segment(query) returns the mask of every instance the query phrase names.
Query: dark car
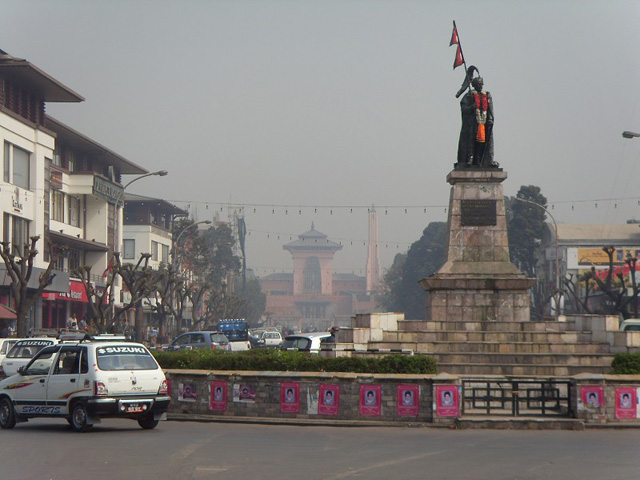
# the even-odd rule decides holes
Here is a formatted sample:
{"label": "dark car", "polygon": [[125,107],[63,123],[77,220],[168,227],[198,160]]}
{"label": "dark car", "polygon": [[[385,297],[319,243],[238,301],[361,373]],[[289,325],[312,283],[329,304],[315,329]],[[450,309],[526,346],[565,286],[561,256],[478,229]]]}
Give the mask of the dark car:
{"label": "dark car", "polygon": [[196,331],[182,334],[174,339],[167,347],[167,351],[174,351],[184,349],[196,349],[205,348],[218,350],[231,351],[231,347],[228,338],[222,333],[218,331]]}

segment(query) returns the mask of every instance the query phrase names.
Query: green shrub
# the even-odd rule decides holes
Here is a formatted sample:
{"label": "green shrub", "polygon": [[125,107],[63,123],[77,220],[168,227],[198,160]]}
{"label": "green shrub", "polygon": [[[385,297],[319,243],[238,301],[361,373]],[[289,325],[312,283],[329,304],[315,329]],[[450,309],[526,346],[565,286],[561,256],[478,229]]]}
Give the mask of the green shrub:
{"label": "green shrub", "polygon": [[612,362],[613,374],[640,374],[640,351],[635,353],[616,354]]}
{"label": "green shrub", "polygon": [[256,349],[243,352],[230,353],[204,349],[189,350],[172,352],[155,351],[154,355],[162,368],[169,369],[235,370],[246,371],[335,372],[403,374],[437,374],[437,365],[435,360],[431,357],[420,355],[409,356],[405,355],[394,355],[374,357],[349,357],[325,358],[300,352],[288,351],[283,351],[275,349]]}

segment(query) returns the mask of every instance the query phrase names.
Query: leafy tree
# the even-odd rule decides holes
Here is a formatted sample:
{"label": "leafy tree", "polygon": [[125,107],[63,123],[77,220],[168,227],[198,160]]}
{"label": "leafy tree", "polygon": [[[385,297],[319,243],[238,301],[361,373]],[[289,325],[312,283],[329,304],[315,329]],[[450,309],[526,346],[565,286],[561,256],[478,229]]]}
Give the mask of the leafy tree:
{"label": "leafy tree", "polygon": [[398,293],[400,290],[400,286],[402,279],[402,274],[407,257],[407,253],[398,253],[394,258],[393,264],[390,268],[384,275],[380,290],[376,296],[377,301],[380,307],[383,311],[394,312],[402,311],[402,307],[399,303]]}
{"label": "leafy tree", "polygon": [[540,246],[545,227],[545,210],[539,206],[547,207],[547,199],[541,193],[541,189],[535,185],[521,186],[515,197],[506,197],[508,232],[511,261],[524,273],[530,277],[535,276],[536,266],[536,256],[538,247]]}
{"label": "leafy tree", "polygon": [[261,318],[266,308],[266,296],[261,289],[260,282],[255,277],[247,280],[243,290],[239,288],[243,280],[239,278],[237,282],[237,288],[239,291],[239,296],[243,299],[244,303],[243,314],[238,318],[245,318],[250,326],[259,326]]}
{"label": "leafy tree", "polygon": [[412,244],[405,259],[396,255],[393,268],[385,275],[384,281],[386,292],[383,297],[384,306],[393,311],[403,311],[408,319],[424,319],[426,315],[425,293],[418,281],[436,272],[445,261],[445,248],[447,227],[445,222],[432,222],[424,230],[421,238]]}

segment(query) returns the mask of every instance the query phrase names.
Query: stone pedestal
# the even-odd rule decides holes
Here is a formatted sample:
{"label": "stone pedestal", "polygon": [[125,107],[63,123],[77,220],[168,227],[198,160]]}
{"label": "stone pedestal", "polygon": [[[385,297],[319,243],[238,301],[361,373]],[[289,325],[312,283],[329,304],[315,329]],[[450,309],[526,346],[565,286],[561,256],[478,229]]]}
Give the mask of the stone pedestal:
{"label": "stone pedestal", "polygon": [[442,321],[528,321],[530,317],[530,301],[529,290],[535,280],[528,278],[510,262],[505,205],[502,184],[508,175],[500,169],[469,169],[465,170],[452,170],[446,180],[452,185],[450,197],[448,219],[447,260],[437,273],[419,282],[430,294],[427,301],[427,320]]}

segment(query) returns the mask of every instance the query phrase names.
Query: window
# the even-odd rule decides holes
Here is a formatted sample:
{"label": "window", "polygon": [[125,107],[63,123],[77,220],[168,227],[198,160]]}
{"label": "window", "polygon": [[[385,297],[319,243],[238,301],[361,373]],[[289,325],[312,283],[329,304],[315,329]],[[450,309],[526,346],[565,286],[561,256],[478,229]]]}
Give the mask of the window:
{"label": "window", "polygon": [[167,245],[162,245],[162,261],[166,263],[170,262],[169,261],[169,246]]}
{"label": "window", "polygon": [[71,172],[75,171],[75,162],[76,164],[74,152],[70,151],[68,151],[68,168],[69,172]]}
{"label": "window", "polygon": [[78,227],[80,226],[80,199],[72,196],[68,196],[68,222],[71,226]]}
{"label": "window", "polygon": [[51,190],[51,219],[60,222],[64,222],[64,199],[65,195],[62,191],[56,190]]}
{"label": "window", "polygon": [[67,349],[63,348],[57,359],[53,373],[56,374],[79,374],[80,358],[80,349]]}
{"label": "window", "polygon": [[53,157],[52,164],[58,166],[62,166],[62,161],[60,152],[57,150],[56,150]]}
{"label": "window", "polygon": [[4,163],[3,167],[4,177],[4,181],[25,189],[30,189],[30,153],[13,145],[8,142],[4,142]]}
{"label": "window", "polygon": [[15,252],[20,256],[22,256],[24,245],[29,243],[29,221],[25,219],[5,213],[3,221],[3,241],[10,242]]}
{"label": "window", "polygon": [[152,260],[157,261],[158,261],[159,247],[159,243],[154,241],[152,241],[152,250],[151,252],[152,256]]}
{"label": "window", "polygon": [[123,242],[123,258],[126,259],[134,259],[135,257],[135,240],[133,239],[124,239]]}

